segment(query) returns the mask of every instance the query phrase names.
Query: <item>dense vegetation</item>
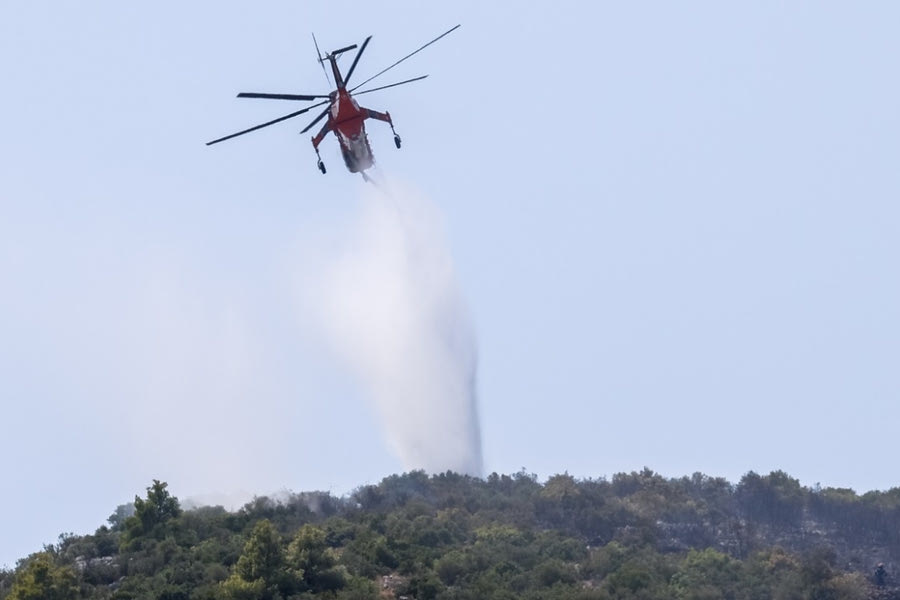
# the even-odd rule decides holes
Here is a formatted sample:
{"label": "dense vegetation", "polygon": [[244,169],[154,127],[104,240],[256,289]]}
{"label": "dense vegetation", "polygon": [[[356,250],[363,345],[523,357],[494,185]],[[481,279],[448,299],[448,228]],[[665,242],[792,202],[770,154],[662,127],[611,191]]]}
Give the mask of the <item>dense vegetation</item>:
{"label": "dense vegetation", "polygon": [[[171,600],[204,599],[286,600],[322,597],[332,600],[415,600],[612,599],[815,599],[900,598],[889,577],[900,556],[900,488],[858,495],[850,489],[807,488],[781,471],[762,476],[750,472],[737,484],[701,475],[668,480],[647,469],[606,479],[577,480],[564,473],[540,484],[532,474],[492,475],[483,481],[450,473],[429,477],[420,471],[391,477],[341,499],[319,492],[296,494],[280,501],[260,496],[233,514],[217,506],[184,511],[165,483],[156,481],[131,505],[122,506],[91,536],[62,535],[57,543],[20,561],[14,571],[0,571],[0,600],[150,599]],[[874,575],[880,561],[888,568]]]}

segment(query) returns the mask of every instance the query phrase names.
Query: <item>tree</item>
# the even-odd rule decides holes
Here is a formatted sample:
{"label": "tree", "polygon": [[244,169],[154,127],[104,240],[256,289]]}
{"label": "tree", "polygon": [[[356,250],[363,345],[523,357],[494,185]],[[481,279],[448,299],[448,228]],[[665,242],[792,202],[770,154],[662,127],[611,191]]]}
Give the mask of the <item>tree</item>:
{"label": "tree", "polygon": [[134,515],[135,511],[135,506],[133,503],[130,503],[117,506],[115,512],[110,515],[107,520],[112,530],[116,531],[124,529],[128,518]]}
{"label": "tree", "polygon": [[134,500],[135,516],[140,520],[145,531],[149,531],[157,525],[164,523],[181,515],[181,511],[178,499],[170,495],[167,489],[167,483],[154,480],[152,486],[147,488],[147,499],[143,500],[136,495]]}
{"label": "tree", "polygon": [[146,489],[148,495],[145,500],[135,495],[134,506],[134,514],[125,520],[126,540],[130,542],[142,537],[152,537],[160,540],[167,530],[166,525],[171,521],[179,517],[182,513],[178,499],[170,495],[167,489],[167,483],[153,480],[153,484]]}
{"label": "tree", "polygon": [[413,577],[410,582],[410,586],[413,592],[414,596],[417,600],[434,600],[440,593],[443,589],[443,585],[437,575],[432,570],[425,570],[425,571]]}
{"label": "tree", "polygon": [[242,578],[248,581],[259,579],[273,579],[278,571],[283,565],[283,555],[280,537],[271,522],[265,519],[257,523],[244,547],[242,554],[237,563],[235,572]]}
{"label": "tree", "polygon": [[691,600],[703,598],[734,598],[739,581],[739,572],[740,564],[729,557],[711,548],[700,551],[691,550],[683,562],[678,572],[672,577],[671,584],[675,597],[681,599]]}
{"label": "tree", "polygon": [[321,528],[311,525],[304,525],[299,530],[288,547],[287,560],[291,573],[298,581],[302,581],[304,587],[314,593],[342,589],[346,584],[346,571],[341,567],[335,567],[337,561],[332,550],[327,545],[325,532]]}
{"label": "tree", "polygon": [[11,589],[8,600],[74,600],[79,597],[79,585],[75,574],[70,568],[55,565],[50,554],[44,552],[35,555],[19,573]]}
{"label": "tree", "polygon": [[232,574],[222,585],[225,596],[234,600],[268,600],[278,597],[278,589],[282,579],[282,571],[284,560],[280,536],[270,521],[264,518],[258,522],[253,529]]}
{"label": "tree", "polygon": [[779,470],[762,477],[752,471],[744,475],[735,490],[736,499],[749,516],[755,519],[766,520],[773,524],[781,526],[797,526],[800,521],[806,497],[804,490],[796,479]]}
{"label": "tree", "polygon": [[459,550],[451,550],[435,562],[434,568],[443,583],[450,586],[454,585],[465,576],[469,568],[467,559],[465,553]]}

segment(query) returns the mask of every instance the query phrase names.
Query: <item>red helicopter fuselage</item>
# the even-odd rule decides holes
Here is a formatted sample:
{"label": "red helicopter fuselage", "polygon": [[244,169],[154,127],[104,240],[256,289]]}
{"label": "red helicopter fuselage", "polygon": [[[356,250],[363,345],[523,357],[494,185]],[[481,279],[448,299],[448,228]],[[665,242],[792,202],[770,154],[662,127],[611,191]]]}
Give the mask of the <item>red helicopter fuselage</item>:
{"label": "red helicopter fuselage", "polygon": [[349,171],[355,173],[371,168],[374,163],[374,159],[365,128],[365,119],[369,117],[368,111],[360,107],[356,101],[345,88],[335,93],[330,108],[327,127],[334,133],[338,140],[344,161]]}
{"label": "red helicopter fuselage", "polygon": [[[329,94],[330,104],[326,123],[317,135],[312,138],[313,145],[318,155],[318,147],[328,132],[333,132],[338,139],[343,159],[348,170],[353,173],[362,172],[374,166],[374,158],[365,129],[365,120],[371,118],[387,122],[393,127],[389,113],[382,113],[359,106],[346,87],[344,80],[337,65],[336,52],[327,56],[332,68],[332,72],[337,89]],[[395,142],[399,148],[399,136],[395,135]],[[324,169],[320,159],[319,166]]]}

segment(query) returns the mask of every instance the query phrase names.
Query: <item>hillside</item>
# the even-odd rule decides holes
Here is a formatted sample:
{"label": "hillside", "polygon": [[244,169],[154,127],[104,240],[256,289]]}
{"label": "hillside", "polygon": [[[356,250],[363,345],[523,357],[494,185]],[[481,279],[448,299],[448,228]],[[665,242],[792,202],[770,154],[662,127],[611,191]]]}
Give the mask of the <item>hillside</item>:
{"label": "hillside", "polygon": [[429,477],[420,471],[391,477],[341,499],[322,492],[297,493],[279,501],[260,496],[233,514],[218,506],[184,510],[164,483],[156,481],[132,505],[120,506],[92,536],[61,535],[58,542],[20,561],[14,571],[0,572],[0,600],[61,599],[288,599],[322,597],[337,600],[432,600],[533,599],[794,598],[837,599],[900,598],[894,575],[900,572],[900,488],[860,495],[848,489],[804,487],[782,471],[763,476],[750,472],[736,484],[700,474],[669,480],[647,469],[606,479],[577,480],[563,473],[542,484],[526,472],[476,479],[449,473]]}

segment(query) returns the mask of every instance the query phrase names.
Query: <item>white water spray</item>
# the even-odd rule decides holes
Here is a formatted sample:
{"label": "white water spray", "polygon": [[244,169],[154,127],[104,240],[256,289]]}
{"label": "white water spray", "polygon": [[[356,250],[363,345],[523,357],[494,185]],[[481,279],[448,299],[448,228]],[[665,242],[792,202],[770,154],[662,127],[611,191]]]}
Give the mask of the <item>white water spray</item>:
{"label": "white water spray", "polygon": [[317,302],[327,337],[335,349],[359,377],[376,405],[391,447],[407,469],[423,469],[432,473],[449,470],[479,476],[482,469],[481,445],[476,400],[476,353],[474,333],[456,281],[453,262],[442,230],[439,214],[431,203],[408,187],[392,184],[389,192],[368,190],[359,215],[341,240],[341,250],[323,269]]}

